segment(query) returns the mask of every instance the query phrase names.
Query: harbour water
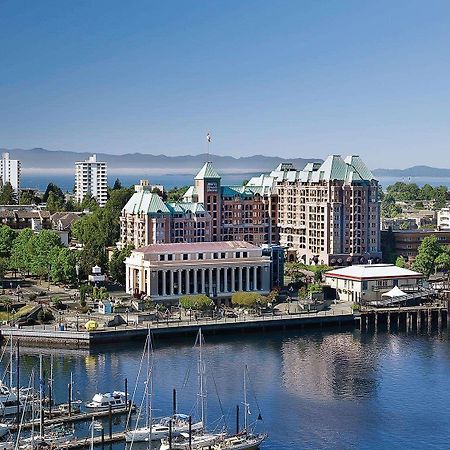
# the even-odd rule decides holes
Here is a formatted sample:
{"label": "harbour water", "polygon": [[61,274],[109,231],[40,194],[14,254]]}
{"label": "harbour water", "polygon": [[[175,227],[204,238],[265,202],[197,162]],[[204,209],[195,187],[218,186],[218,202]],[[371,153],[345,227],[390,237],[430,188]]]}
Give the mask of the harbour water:
{"label": "harbour water", "polygon": [[[204,353],[207,362],[208,422],[212,427],[219,422],[222,408],[230,428],[235,429],[234,409],[242,400],[243,365],[247,364],[252,383],[249,390],[251,423],[257,419],[258,411],[253,391],[264,419],[258,426],[269,433],[269,438],[261,448],[266,450],[297,449],[442,449],[450,448],[450,349],[448,331],[441,334],[361,333],[357,330],[351,331],[328,330],[322,332],[249,334],[207,337]],[[142,354],[142,341],[130,344],[103,348],[97,352],[80,351],[54,352],[54,376],[56,401],[66,401],[67,384],[72,370],[75,383],[75,396],[88,401],[97,392],[122,390],[126,376],[132,393]],[[195,413],[197,385],[196,352],[190,340],[155,342],[154,400],[155,416],[170,415],[172,402],[172,389],[177,387],[179,412]],[[27,351],[22,357],[21,371],[22,385],[27,384],[31,368],[38,363],[38,350]],[[45,350],[45,369],[48,377],[50,350]],[[115,420],[114,429],[120,429],[124,420]],[[139,404],[143,389],[141,385],[137,400]],[[82,433],[89,434],[86,424]],[[113,448],[125,448],[123,443]],[[5,365],[3,360],[1,369],[3,374]]]}

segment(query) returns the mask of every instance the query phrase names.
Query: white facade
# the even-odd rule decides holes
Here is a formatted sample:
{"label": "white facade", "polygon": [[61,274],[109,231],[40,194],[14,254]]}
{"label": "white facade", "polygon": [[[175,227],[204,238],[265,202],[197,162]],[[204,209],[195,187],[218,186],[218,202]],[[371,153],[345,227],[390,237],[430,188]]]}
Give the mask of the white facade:
{"label": "white facade", "polygon": [[20,161],[10,159],[9,153],[3,153],[0,162],[0,186],[8,182],[12,185],[12,187],[17,194],[20,188]]}
{"label": "white facade", "polygon": [[450,230],[450,208],[442,208],[437,214],[437,223],[438,229],[443,230]]}
{"label": "white facade", "polygon": [[107,163],[98,161],[95,154],[84,161],[75,163],[75,184],[76,190],[75,197],[77,202],[81,203],[86,194],[90,194],[98,203],[101,207],[105,205],[107,200]]}
{"label": "white facade", "polygon": [[175,300],[184,295],[204,293],[212,297],[229,298],[234,291],[253,291],[267,294],[270,290],[270,257],[262,255],[262,248],[242,241],[217,242],[166,244],[154,244],[133,251],[130,257],[125,260],[126,268],[126,290],[130,293],[143,293],[155,300]]}
{"label": "white facade", "polygon": [[396,286],[406,293],[411,292],[415,292],[419,289],[423,274],[389,264],[370,264],[368,265],[356,265],[330,271],[325,273],[325,283],[336,290],[336,299],[344,301],[350,301],[356,303],[362,303],[381,300],[382,294],[387,292]]}

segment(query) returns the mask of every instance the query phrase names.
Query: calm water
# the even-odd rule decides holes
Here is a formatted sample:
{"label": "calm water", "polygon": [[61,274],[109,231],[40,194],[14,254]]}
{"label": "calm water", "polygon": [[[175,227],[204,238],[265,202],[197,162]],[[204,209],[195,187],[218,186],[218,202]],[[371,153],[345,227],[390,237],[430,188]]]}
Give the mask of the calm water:
{"label": "calm water", "polygon": [[[152,184],[162,184],[168,189],[177,186],[192,185],[194,174],[161,175],[157,176],[148,174],[144,171],[141,173],[111,175],[107,178],[111,187],[118,176],[124,186],[130,186],[138,183],[140,179],[149,179]],[[45,190],[49,182],[53,182],[59,186],[65,191],[72,191],[74,184],[74,176],[47,174],[32,174],[24,173],[21,178],[22,187],[36,188],[40,190]],[[421,177],[409,178],[379,177],[380,183],[384,189],[398,181],[415,183],[421,186],[428,183],[433,186],[445,185],[450,188],[450,179],[446,178],[427,178]],[[240,185],[244,180],[261,174],[259,173],[242,173],[235,175],[227,174],[222,176],[222,183],[230,185]]]}
{"label": "calm water", "polygon": [[[221,414],[214,385],[214,381],[230,426],[234,426],[233,410],[242,397],[242,377],[244,364],[248,365],[253,389],[261,409],[264,421],[262,425],[269,433],[269,438],[261,449],[450,449],[450,347],[447,331],[443,335],[361,334],[357,331],[290,334],[269,333],[262,336],[244,334],[233,337],[207,337],[204,356],[208,361],[208,420],[212,425]],[[79,352],[55,353],[54,367],[58,399],[63,402],[70,371],[74,372],[78,397],[89,400],[94,393],[120,389],[126,376],[133,386],[139,366],[142,342],[127,346],[106,348],[97,353]],[[169,414],[171,409],[171,393],[173,386],[179,390],[179,409],[189,412],[195,402],[196,386],[196,353],[188,340],[169,344],[155,343],[155,414]],[[23,355],[22,380],[25,385],[31,366],[38,361],[35,355]],[[251,421],[257,417],[257,408],[251,394]]]}

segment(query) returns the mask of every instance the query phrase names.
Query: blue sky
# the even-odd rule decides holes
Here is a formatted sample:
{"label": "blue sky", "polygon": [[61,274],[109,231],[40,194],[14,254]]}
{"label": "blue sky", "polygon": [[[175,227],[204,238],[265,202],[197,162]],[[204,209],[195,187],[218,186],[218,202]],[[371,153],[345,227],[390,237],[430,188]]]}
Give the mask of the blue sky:
{"label": "blue sky", "polygon": [[176,155],[204,153],[206,149],[206,132],[210,129],[213,139],[211,153],[236,156],[258,154],[292,157],[323,157],[328,154],[361,154],[371,167],[404,167],[416,164],[450,167],[447,156],[450,146],[450,1],[260,1],[162,1],[0,0],[0,148],[43,148],[114,153],[135,152]]}

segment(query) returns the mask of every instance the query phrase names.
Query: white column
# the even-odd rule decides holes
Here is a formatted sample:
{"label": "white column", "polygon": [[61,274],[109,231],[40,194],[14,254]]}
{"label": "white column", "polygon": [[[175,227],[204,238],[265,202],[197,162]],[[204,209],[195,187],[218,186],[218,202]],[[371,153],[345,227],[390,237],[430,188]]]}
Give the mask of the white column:
{"label": "white column", "polygon": [[178,295],[182,295],[182,291],[181,278],[181,269],[178,269]]}
{"label": "white column", "polygon": [[222,292],[220,288],[220,272],[221,272],[220,268],[216,268],[216,285],[217,293]]}
{"label": "white column", "polygon": [[257,266],[254,266],[253,269],[253,279],[254,277],[253,286],[253,290],[257,291]]}
{"label": "white column", "polygon": [[140,269],[139,272],[139,290],[140,292],[144,291],[144,273],[143,269]]}
{"label": "white column", "polygon": [[169,271],[170,275],[170,295],[173,296],[174,294],[174,271],[172,270]]}
{"label": "white column", "polygon": [[250,267],[246,267],[246,290],[249,291],[250,291]]}
{"label": "white column", "polygon": [[205,293],[205,270],[203,267],[201,270],[201,293]]}
{"label": "white column", "polygon": [[196,294],[198,293],[198,286],[197,273],[197,269],[195,269],[193,270],[193,274],[194,286],[193,293]]}
{"label": "white column", "polygon": [[234,292],[235,290],[235,267],[232,267],[231,270],[231,292]]}
{"label": "white column", "polygon": [[185,270],[186,278],[185,276],[186,290],[186,294],[190,294],[190,276],[189,269],[187,269]]}
{"label": "white column", "polygon": [[243,275],[242,271],[243,269],[242,267],[238,267],[238,290],[241,291],[243,290]]}
{"label": "white column", "polygon": [[225,267],[224,270],[224,292],[228,292],[228,268]]}
{"label": "white column", "polygon": [[165,296],[166,294],[166,270],[164,270],[162,274],[162,295]]}
{"label": "white column", "polygon": [[212,284],[213,286],[212,280],[213,276],[212,278],[212,270],[213,269],[209,268],[209,295],[212,295],[213,291],[212,293]]}
{"label": "white column", "polygon": [[147,295],[150,295],[151,293],[151,281],[150,283],[151,277],[151,273],[150,268],[147,272]]}

